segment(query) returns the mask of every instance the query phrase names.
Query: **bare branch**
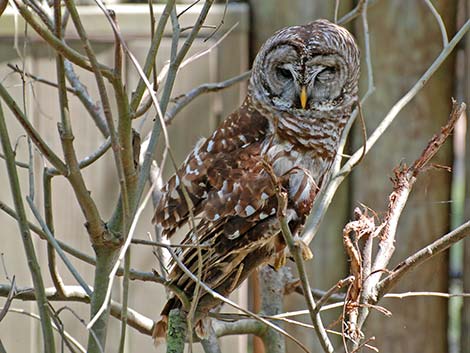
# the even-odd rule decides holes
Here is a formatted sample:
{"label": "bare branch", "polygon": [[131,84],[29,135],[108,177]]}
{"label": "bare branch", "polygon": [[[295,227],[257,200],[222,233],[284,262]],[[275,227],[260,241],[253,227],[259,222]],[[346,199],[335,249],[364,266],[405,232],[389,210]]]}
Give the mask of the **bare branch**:
{"label": "bare branch", "polygon": [[[47,168],[43,168],[43,201],[44,205],[45,225],[49,229],[51,234],[54,234],[53,210],[52,201],[52,176],[47,173]],[[49,242],[47,246],[48,268],[53,282],[58,292],[62,292],[62,289],[64,284],[57,267],[56,256],[54,248]]]}
{"label": "bare branch", "polygon": [[438,23],[440,30],[442,38],[443,47],[447,46],[448,44],[448,40],[447,31],[444,23],[441,16],[434,6],[430,0],[425,0],[425,4],[428,6],[432,13]]}
{"label": "bare branch", "polygon": [[[377,294],[379,298],[390,290],[404,275],[434,256],[447,249],[452,245],[466,237],[470,236],[470,220],[449,233],[441,237],[434,242],[410,256],[399,264],[390,274],[377,284]],[[469,296],[460,294],[459,296]],[[450,293],[449,297],[453,295]]]}
{"label": "bare branch", "polygon": [[[86,33],[74,2],[69,0],[64,0],[76,29],[82,42],[84,48],[90,62],[91,67],[94,74],[99,93],[104,114],[107,123],[112,145],[112,149],[114,153],[115,164],[121,188],[121,200],[123,204],[124,214],[129,216],[129,209],[130,211],[128,189],[129,185],[128,174],[124,168],[124,161],[122,153],[124,146],[121,146],[122,142],[120,140],[115,128],[109,100],[102,73],[99,68],[99,64]],[[111,82],[116,85],[117,76],[114,73]],[[115,87],[115,92],[120,91],[116,86]],[[125,224],[123,224],[123,229],[126,229]],[[95,233],[91,233],[93,237]],[[128,151],[127,153],[132,153]]]}
{"label": "bare branch", "polygon": [[230,87],[235,84],[245,80],[249,78],[251,71],[248,71],[244,73],[224,81],[216,83],[209,83],[203,84],[180,96],[174,98],[175,104],[167,112],[165,116],[165,122],[170,123],[175,116],[185,107],[195,99],[201,95],[207,93],[212,92],[216,92],[223,89]]}
{"label": "bare branch", "polygon": [[351,284],[354,279],[354,276],[350,276],[346,278],[339,281],[332,287],[320,297],[316,304],[315,313],[317,313],[321,310],[322,306],[326,304],[334,294],[335,294],[341,289],[345,286]]}
{"label": "bare branch", "polygon": [[[379,282],[383,274],[388,272],[387,267],[395,249],[395,239],[399,219],[418,175],[427,169],[427,165],[431,159],[435,155],[451,133],[457,121],[465,110],[465,104],[458,105],[454,100],[452,110],[448,123],[429,142],[418,159],[409,167],[402,165],[394,169],[393,191],[389,199],[388,212],[382,225],[376,226],[373,217],[369,217],[358,209],[355,211],[356,220],[347,224],[343,232],[343,237],[346,250],[350,259],[350,272],[356,277],[348,291],[345,302],[344,317],[345,336],[352,340],[353,348],[357,349],[363,336],[361,329],[369,313],[369,308],[375,308],[384,313],[383,309],[375,305],[391,286],[396,283],[401,276],[412,268],[418,260],[412,258],[409,263],[402,264],[387,277],[385,282]],[[439,239],[434,246],[429,247],[418,252],[417,259],[425,259],[448,247],[454,242],[469,234],[469,226],[461,232],[443,241]],[[372,239],[379,238],[378,248],[373,265],[371,257]],[[360,249],[359,242],[364,236],[366,246]],[[366,266],[365,272],[362,265]]]}
{"label": "bare branch", "polygon": [[52,245],[59,255],[63,261],[70,272],[77,281],[88,295],[91,296],[92,292],[88,285],[75,268],[68,259],[64,252],[63,252],[55,238],[50,232],[46,224],[40,215],[32,200],[27,196],[27,200],[31,210],[43,229],[45,235],[46,235],[48,242]]}
{"label": "bare branch", "polygon": [[[19,229],[27,259],[28,264],[35,290],[37,291],[37,304],[40,316],[43,340],[44,347],[45,351],[55,353],[54,339],[51,321],[49,312],[47,308],[47,298],[45,294],[44,283],[32,240],[31,234],[29,230],[27,218],[22,198],[21,190],[18,175],[14,161],[15,157],[10,141],[9,135],[2,108],[0,103],[0,140],[3,151],[6,157],[7,170],[12,194],[18,219],[18,223]],[[0,89],[4,88],[0,84]]]}
{"label": "bare branch", "polygon": [[[66,331],[62,331],[65,336],[80,352],[85,353],[86,353],[86,351],[84,347],[70,334]],[[40,316],[22,309],[14,308],[10,308],[10,312],[27,316],[33,318],[37,320],[41,320]],[[56,331],[60,332],[60,328],[58,328],[53,322],[52,327]]]}
{"label": "bare branch", "polygon": [[371,295],[374,299],[377,293],[371,288],[375,287],[382,275],[381,271],[385,269],[388,264],[395,249],[394,245],[397,226],[399,218],[408,198],[418,174],[422,172],[431,158],[435,155],[452,131],[458,118],[460,118],[465,109],[465,104],[458,105],[454,102],[449,121],[441,130],[440,134],[435,135],[429,142],[419,158],[413,164],[409,169],[405,166],[395,170],[394,190],[390,198],[389,210],[387,215],[385,227],[384,227],[375,261],[372,268],[372,273],[368,278],[366,282],[367,289],[365,289],[366,295]]}
{"label": "bare branch", "polygon": [[[19,12],[24,19],[37,33],[43,39],[56,51],[75,64],[91,72],[92,68],[86,57],[64,44],[61,40],[54,36],[50,30],[40,23],[37,20],[27,7],[20,0],[13,0]],[[113,71],[108,67],[101,64],[100,63],[99,68],[105,77],[109,79],[113,79]]]}
{"label": "bare branch", "polygon": [[22,126],[28,135],[47,160],[62,174],[66,174],[66,167],[64,163],[53,151],[46,143],[39,134],[34,128],[23,113],[14,100],[4,87],[2,83],[0,83],[0,96],[4,101],[12,112],[18,121]]}
{"label": "bare branch", "polygon": [[168,0],[162,13],[159,20],[157,27],[155,31],[152,35],[153,38],[151,46],[147,54],[145,62],[143,69],[143,74],[140,78],[135,91],[133,92],[131,101],[130,106],[131,111],[136,111],[140,103],[145,90],[149,88],[147,86],[143,78],[149,78],[152,70],[154,66],[156,56],[160,46],[161,41],[163,37],[163,33],[172,9],[175,5],[175,0]]}

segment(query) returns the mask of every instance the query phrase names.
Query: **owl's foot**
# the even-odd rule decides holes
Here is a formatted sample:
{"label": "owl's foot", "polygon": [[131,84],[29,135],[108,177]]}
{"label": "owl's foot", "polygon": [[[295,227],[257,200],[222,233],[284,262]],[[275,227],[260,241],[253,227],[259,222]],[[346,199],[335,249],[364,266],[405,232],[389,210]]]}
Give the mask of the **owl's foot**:
{"label": "owl's foot", "polygon": [[302,240],[300,239],[296,239],[295,242],[295,247],[296,245],[300,249],[303,260],[306,261],[310,260],[313,258],[313,254],[311,250],[307,244]]}
{"label": "owl's foot", "polygon": [[285,265],[287,261],[287,256],[286,251],[282,250],[283,251],[278,252],[275,257],[273,267],[275,271],[277,271]]}

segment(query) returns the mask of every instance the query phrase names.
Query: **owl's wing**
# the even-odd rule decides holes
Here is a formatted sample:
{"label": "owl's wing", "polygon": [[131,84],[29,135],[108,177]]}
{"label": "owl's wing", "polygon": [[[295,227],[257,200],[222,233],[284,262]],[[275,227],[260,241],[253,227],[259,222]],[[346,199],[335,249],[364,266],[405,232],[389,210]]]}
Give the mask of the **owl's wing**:
{"label": "owl's wing", "polygon": [[[280,229],[276,214],[277,207],[276,188],[270,176],[264,169],[263,158],[260,153],[261,143],[254,143],[247,147],[229,154],[217,154],[213,167],[207,172],[208,183],[211,187],[205,199],[199,203],[201,219],[195,228],[189,231],[182,244],[194,246],[182,248],[178,252],[178,257],[192,273],[197,274],[199,268],[203,270],[202,280],[212,288],[223,294],[229,294],[243,281],[251,270],[267,260],[275,253],[284,247],[283,243],[277,244],[275,235],[279,233]],[[193,293],[195,283],[176,265],[172,263],[169,279],[187,293]]]}
{"label": "owl's wing", "polygon": [[[254,158],[260,155],[261,142],[265,138],[268,127],[267,120],[251,108],[246,101],[239,109],[230,115],[208,139],[203,139],[199,141],[176,174],[170,178],[162,191],[163,195],[155,212],[154,221],[162,225],[164,234],[170,237],[179,228],[188,222],[190,213],[189,204],[194,216],[201,214],[205,218],[212,220],[228,215],[234,208],[241,217],[253,212],[246,201],[254,198],[252,191],[241,189],[237,183],[247,182],[254,187],[259,186],[266,182],[265,177],[257,175],[259,169]],[[228,199],[231,193],[233,198]],[[189,197],[190,203],[186,202]]]}
{"label": "owl's wing", "polygon": [[[170,179],[164,190],[164,194],[156,211],[155,218],[163,227],[164,233],[169,236],[189,220],[189,208],[185,198],[182,185],[186,188],[186,193],[192,203],[192,214],[200,219],[196,227],[189,232],[181,244],[190,245],[203,244],[200,251],[193,247],[184,247],[177,252],[180,259],[193,273],[197,273],[200,261],[204,270],[204,281],[214,289],[230,292],[244,279],[249,272],[284,245],[271,242],[271,237],[279,232],[279,225],[275,215],[277,209],[276,186],[265,168],[263,148],[267,143],[266,138],[268,123],[264,117],[257,115],[251,115],[243,105],[240,110],[231,115],[214,133],[211,137],[198,143],[177,174]],[[170,271],[170,280],[188,293],[192,293],[191,288],[194,284],[174,263]]]}

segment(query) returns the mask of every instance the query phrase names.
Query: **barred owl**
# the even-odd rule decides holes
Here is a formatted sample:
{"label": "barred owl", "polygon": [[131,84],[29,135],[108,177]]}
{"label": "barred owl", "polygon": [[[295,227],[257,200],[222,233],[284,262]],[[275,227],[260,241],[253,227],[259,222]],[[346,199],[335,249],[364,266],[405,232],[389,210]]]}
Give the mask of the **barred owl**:
{"label": "barred owl", "polygon": [[[201,220],[182,242],[186,244],[205,244],[199,253],[194,247],[183,247],[178,255],[188,269],[197,274],[198,256],[202,255],[202,281],[218,293],[227,296],[242,283],[253,270],[276,259],[285,247],[277,215],[278,204],[275,184],[269,169],[275,174],[288,196],[287,221],[294,236],[299,234],[310,211],[315,197],[327,178],[345,125],[357,100],[359,69],[359,51],[351,34],[343,28],[324,20],[317,20],[306,25],[289,27],[279,30],[263,45],[254,61],[247,95],[242,105],[222,122],[210,137],[199,141],[176,174],[170,178],[163,190],[163,196],[155,212],[154,221],[160,223],[166,236],[170,236],[189,221],[191,214]],[[185,292],[189,299],[198,301],[198,319],[203,318],[209,310],[220,303],[203,290],[197,299],[192,298],[195,284],[174,262],[168,276],[171,282]],[[171,309],[182,306],[176,297],[169,300],[162,312],[162,320],[157,323],[154,334],[157,338],[165,336],[167,315]],[[191,200],[188,206],[184,194]]]}

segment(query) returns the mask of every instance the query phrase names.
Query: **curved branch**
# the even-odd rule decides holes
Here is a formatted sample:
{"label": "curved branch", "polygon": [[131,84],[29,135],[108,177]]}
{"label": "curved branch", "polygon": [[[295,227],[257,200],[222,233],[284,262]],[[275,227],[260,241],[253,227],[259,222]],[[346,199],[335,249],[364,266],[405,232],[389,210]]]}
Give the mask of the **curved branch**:
{"label": "curved branch", "polygon": [[466,237],[470,236],[470,220],[452,231],[438,239],[424,248],[420,250],[403,261],[386,277],[377,284],[377,289],[378,297],[381,297],[391,289],[404,275],[431,258],[443,251],[447,249],[452,245]]}
{"label": "curved branch", "polygon": [[[51,33],[51,31],[42,24],[36,20],[34,16],[24,4],[17,0],[13,0],[19,12],[24,19],[36,32],[43,39],[56,51],[75,64],[91,72],[92,68],[86,57],[68,46]],[[112,69],[102,64],[99,64],[99,68],[103,74],[108,79],[113,79],[114,75]]]}

